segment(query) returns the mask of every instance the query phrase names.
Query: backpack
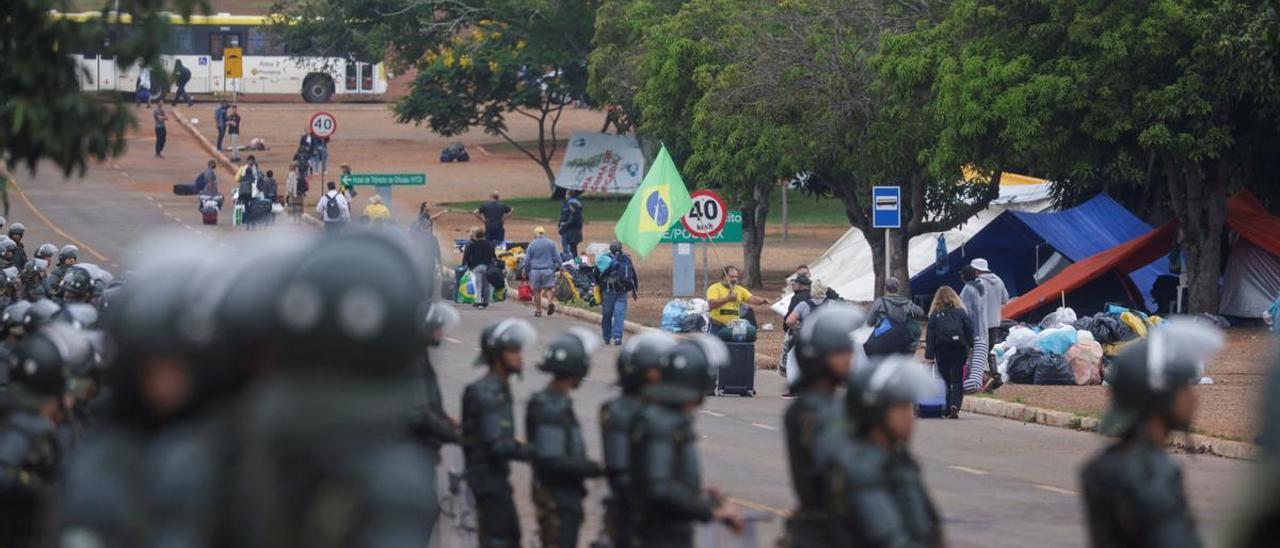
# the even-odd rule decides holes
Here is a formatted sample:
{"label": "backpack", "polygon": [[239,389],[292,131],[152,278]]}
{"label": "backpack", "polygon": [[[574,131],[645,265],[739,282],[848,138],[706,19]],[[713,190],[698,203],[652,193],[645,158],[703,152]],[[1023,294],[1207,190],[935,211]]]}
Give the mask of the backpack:
{"label": "backpack", "polygon": [[635,289],[633,281],[635,277],[634,267],[629,256],[622,254],[614,258],[613,262],[606,271],[604,279],[604,285],[608,288],[614,291],[631,291]]}
{"label": "backpack", "polygon": [[892,354],[909,353],[914,342],[912,335],[905,324],[894,320],[886,316],[875,327],[871,336],[864,345],[864,351],[868,357]]}
{"label": "backpack", "polygon": [[326,193],[325,197],[327,201],[324,209],[326,220],[337,220],[341,218],[341,208],[338,199],[338,195],[335,190],[332,194]]}
{"label": "backpack", "polygon": [[934,343],[936,347],[957,348],[966,348],[970,342],[965,339],[962,311],[955,309],[947,309],[940,312],[933,317],[930,323]]}

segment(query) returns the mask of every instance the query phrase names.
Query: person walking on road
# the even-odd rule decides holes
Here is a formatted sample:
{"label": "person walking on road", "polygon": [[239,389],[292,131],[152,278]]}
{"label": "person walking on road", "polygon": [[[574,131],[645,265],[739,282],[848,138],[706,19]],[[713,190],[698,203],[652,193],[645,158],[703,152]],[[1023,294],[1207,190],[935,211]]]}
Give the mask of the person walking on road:
{"label": "person walking on road", "polygon": [[192,77],[191,71],[183,65],[182,61],[179,58],[174,65],[174,76],[177,84],[177,88],[172,105],[175,106],[185,97],[188,107],[193,106],[193,101],[192,97],[186,88]]}
{"label": "person walking on road", "polygon": [[166,144],[167,132],[166,126],[167,116],[163,108],[163,102],[157,98],[153,111],[153,116],[155,124],[155,158],[163,158],[162,153]]}
{"label": "person walking on road", "polygon": [[222,101],[214,112],[214,120],[217,131],[216,148],[219,152],[223,151],[224,138],[227,131],[227,121],[229,110],[229,106],[226,101]]}
{"label": "person walking on road", "polygon": [[[1001,278],[990,270],[987,260],[975,257],[970,263],[971,274],[981,284],[982,290],[981,312],[973,317],[981,316],[983,320],[981,324],[975,323],[975,329],[982,332],[988,350],[1003,339],[1000,332],[1003,305],[1009,301],[1009,294]],[[1003,383],[994,363],[988,359],[987,368],[987,379],[982,391],[993,391]],[[976,295],[976,290],[971,293],[971,298]]]}
{"label": "person walking on road", "polygon": [[345,196],[338,192],[335,182],[329,181],[327,185],[327,191],[317,203],[316,214],[322,219],[326,234],[335,235],[341,232],[350,221],[350,207]]}
{"label": "person walking on road", "polygon": [[512,396],[509,381],[511,375],[519,375],[523,368],[523,349],[536,342],[536,333],[526,321],[512,318],[484,327],[480,337],[480,355],[476,363],[490,368],[485,376],[465,388],[462,399],[461,443],[465,461],[465,478],[475,496],[477,529],[479,546],[495,548],[519,548],[521,531],[510,479],[511,461],[529,461],[529,448],[516,438]]}
{"label": "person walking on road", "polygon": [[1199,404],[1195,385],[1200,379],[1199,370],[1224,346],[1224,335],[1219,329],[1190,319],[1174,318],[1153,329],[1147,339],[1126,346],[1117,356],[1107,375],[1111,390],[1112,408],[1103,416],[1101,432],[1120,438],[1084,465],[1081,475],[1089,535],[1095,548],[1148,547],[1197,547],[1201,545],[1193,515],[1187,501],[1179,462],[1169,455],[1166,448],[1176,432],[1188,432]]}
{"label": "person walking on road", "polygon": [[571,257],[576,257],[578,253],[578,245],[583,241],[583,208],[581,202],[577,199],[579,191],[567,191],[565,201],[561,210],[558,230],[563,248],[563,252]]}
{"label": "person walking on road", "polygon": [[220,196],[220,191],[217,179],[217,164],[214,159],[210,159],[206,164],[206,168],[197,178],[198,181],[204,181],[198,194],[202,196]]}
{"label": "person walking on road", "polygon": [[484,224],[484,230],[489,240],[495,247],[503,245],[505,239],[505,223],[514,213],[514,209],[501,201],[497,191],[492,191],[490,199],[473,211],[473,215]]}
{"label": "person walking on road", "polygon": [[597,267],[597,282],[602,288],[602,337],[606,344],[621,345],[628,305],[627,298],[629,293],[633,300],[637,299],[638,281],[634,265],[629,255],[624,252],[620,241],[615,240],[609,245],[608,264],[603,270]]}
{"label": "person walking on road", "polygon": [[925,359],[934,361],[946,387],[946,399],[947,418],[958,419],[963,396],[964,367],[975,339],[973,322],[967,313],[960,298],[950,286],[943,285],[936,291],[929,314],[926,335]]}
{"label": "person walking on road", "polygon": [[788,373],[787,368],[789,364],[789,355],[794,343],[793,335],[790,328],[785,320],[789,318],[798,305],[808,300],[811,294],[811,283],[806,266],[803,272],[798,268],[789,280],[792,286],[792,293],[784,319],[783,328],[784,335],[783,346],[779,360],[779,374],[786,379]]}
{"label": "person walking on road", "polygon": [[545,234],[545,230],[542,226],[534,227],[534,240],[530,242],[526,250],[526,261],[529,271],[529,282],[533,292],[534,316],[539,318],[542,314],[543,308],[542,302],[546,301],[546,312],[548,316],[554,315],[556,307],[552,290],[556,281],[556,272],[560,263],[556,246]]}
{"label": "person walking on road", "polygon": [[769,301],[762,297],[754,295],[739,283],[740,273],[736,266],[729,265],[722,269],[722,280],[713,284],[707,289],[706,296],[710,310],[711,327],[713,331],[725,327],[730,321],[741,318],[746,320],[754,326],[756,322],[754,313],[748,305],[768,305]]}
{"label": "person walking on road", "polygon": [[[819,282],[810,283],[805,279],[806,285],[806,299],[795,307],[784,319],[784,326],[788,333],[786,338],[790,341],[784,341],[785,350],[789,353],[785,360],[787,368],[783,376],[788,380],[788,390],[781,396],[785,399],[795,398],[794,390],[800,379],[802,368],[793,362],[797,361],[798,353],[796,349],[798,332],[805,321],[816,312],[830,303],[825,294],[825,287]],[[865,319],[865,314],[858,317]]]}
{"label": "person walking on road", "polygon": [[[894,333],[894,335],[883,335],[893,340],[885,339],[887,347],[881,348],[881,344],[872,343],[871,354],[895,353],[912,353],[918,348],[920,333],[919,322],[925,320],[924,311],[908,299],[899,294],[901,288],[899,280],[893,276],[885,279],[883,295],[875,300],[869,310],[867,326],[878,331],[871,336],[877,340],[885,333]],[[889,320],[888,324],[882,325],[885,320]]]}
{"label": "person walking on road", "polygon": [[978,277],[976,270],[967,265],[959,271],[963,286],[959,295],[963,306],[971,320],[974,330],[974,339],[968,365],[968,374],[963,386],[966,393],[976,393],[988,388],[994,389],[999,383],[999,376],[990,374],[989,365],[990,343],[986,315],[986,286]]}
{"label": "person walking on road", "polygon": [[227,133],[230,137],[231,159],[234,163],[240,161],[240,149],[238,143],[241,130],[241,116],[238,112],[238,108],[232,104],[228,109],[226,119]]}
{"label": "person walking on road", "polygon": [[473,282],[476,289],[476,295],[473,307],[479,309],[488,308],[490,288],[488,277],[488,273],[496,259],[494,245],[487,239],[483,228],[472,228],[470,238],[463,251],[463,264],[471,273]]}

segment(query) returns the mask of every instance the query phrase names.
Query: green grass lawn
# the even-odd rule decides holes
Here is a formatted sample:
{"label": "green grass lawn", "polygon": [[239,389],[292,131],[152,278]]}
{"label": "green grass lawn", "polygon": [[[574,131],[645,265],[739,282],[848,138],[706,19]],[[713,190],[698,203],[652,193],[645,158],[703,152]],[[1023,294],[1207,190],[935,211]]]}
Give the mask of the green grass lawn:
{"label": "green grass lawn", "polygon": [[[790,223],[797,225],[848,226],[842,203],[833,198],[817,199],[806,197],[794,193],[789,196]],[[608,197],[604,196],[587,196],[582,199],[584,206],[584,218],[588,222],[615,221],[620,218],[628,203],[629,196]],[[503,201],[516,210],[516,216],[529,219],[558,220],[562,202],[541,198],[512,198]],[[775,193],[769,216],[769,223],[780,223],[782,219],[781,193]],[[452,209],[466,211],[474,210],[483,201],[469,201],[442,204]]]}

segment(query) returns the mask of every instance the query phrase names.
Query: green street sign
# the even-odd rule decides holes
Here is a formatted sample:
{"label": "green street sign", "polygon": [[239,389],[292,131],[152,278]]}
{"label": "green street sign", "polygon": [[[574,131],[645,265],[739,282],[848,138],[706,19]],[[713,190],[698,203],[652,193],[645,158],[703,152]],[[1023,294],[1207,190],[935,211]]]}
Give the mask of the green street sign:
{"label": "green street sign", "polygon": [[[720,233],[710,239],[710,243],[739,243],[743,242],[742,212],[738,210],[731,210]],[[694,237],[682,223],[676,223],[664,234],[661,243],[703,243],[708,241],[707,239]]]}
{"label": "green street sign", "polygon": [[427,176],[423,173],[402,173],[400,174],[356,174],[344,175],[339,178],[344,186],[425,186]]}

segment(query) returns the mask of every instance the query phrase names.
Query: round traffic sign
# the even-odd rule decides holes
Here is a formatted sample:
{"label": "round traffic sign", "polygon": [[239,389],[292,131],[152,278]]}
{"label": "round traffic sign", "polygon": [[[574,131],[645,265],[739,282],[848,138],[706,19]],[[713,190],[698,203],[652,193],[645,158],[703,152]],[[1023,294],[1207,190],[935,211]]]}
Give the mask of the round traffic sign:
{"label": "round traffic sign", "polygon": [[311,118],[309,125],[311,134],[316,137],[321,138],[328,138],[333,136],[336,132],[337,125],[336,119],[333,115],[326,112],[317,112]]}
{"label": "round traffic sign", "polygon": [[693,205],[689,213],[681,219],[681,223],[690,234],[697,238],[711,238],[720,234],[727,222],[728,212],[725,202],[720,196],[708,190],[700,190],[691,194]]}

